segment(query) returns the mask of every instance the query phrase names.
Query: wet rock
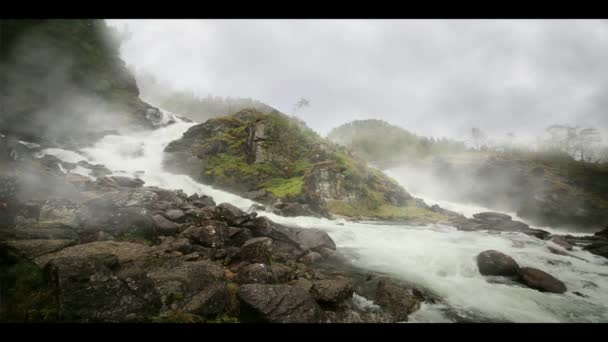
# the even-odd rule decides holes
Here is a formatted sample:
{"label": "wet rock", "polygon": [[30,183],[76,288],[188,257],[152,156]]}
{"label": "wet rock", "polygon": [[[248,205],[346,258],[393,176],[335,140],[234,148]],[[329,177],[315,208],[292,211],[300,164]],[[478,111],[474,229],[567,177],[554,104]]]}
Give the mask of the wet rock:
{"label": "wet rock", "polygon": [[74,229],[61,223],[44,223],[41,222],[29,225],[28,228],[8,229],[0,230],[0,239],[7,240],[71,240],[75,241],[78,240],[78,235]]}
{"label": "wet rock", "polygon": [[123,321],[128,314],[133,315],[141,320],[154,315],[160,307],[160,296],[156,291],[151,280],[143,272],[133,273],[127,278],[120,278],[115,273],[120,261],[118,257],[112,254],[92,254],[88,255],[77,255],[54,258],[47,264],[44,270],[55,290],[59,317],[63,320],[74,321]]}
{"label": "wet rock", "polygon": [[159,235],[168,236],[174,235],[178,233],[178,229],[180,225],[166,219],[164,216],[160,215],[155,215],[152,217],[155,223],[157,231]]}
{"label": "wet rock", "polygon": [[373,302],[380,306],[394,316],[399,321],[403,321],[407,320],[407,316],[420,308],[420,302],[412,290],[399,285],[391,280],[387,279],[381,279],[378,283]]}
{"label": "wet rock", "polygon": [[323,280],[315,281],[312,286],[311,291],[312,295],[318,302],[335,304],[339,303],[349,298],[351,298],[354,292],[351,281],[346,279],[333,279],[329,280]]}
{"label": "wet rock", "polygon": [[111,177],[107,177],[110,178],[117,185],[121,187],[133,188],[137,188],[141,187],[146,183],[142,180],[137,178],[133,178],[118,176],[113,176]]}
{"label": "wet rock", "polygon": [[509,215],[501,213],[495,212],[481,212],[483,213],[478,213],[473,215],[473,217],[482,220],[502,221],[505,220],[509,221],[512,219]]}
{"label": "wet rock", "polygon": [[247,210],[250,212],[264,212],[266,211],[266,207],[262,205],[258,204],[254,204]]}
{"label": "wet rock", "polygon": [[239,247],[243,245],[246,241],[253,238],[253,235],[249,229],[244,228],[240,228],[230,227],[229,230],[229,234],[230,244],[234,246]]}
{"label": "wet rock", "polygon": [[216,248],[222,248],[225,244],[228,233],[228,229],[225,223],[218,221],[207,221],[204,226],[199,227],[193,226],[190,227],[180,234],[180,237],[184,237],[189,239],[195,243],[197,243],[205,247]]}
{"label": "wet rock", "polygon": [[271,251],[270,248],[274,240],[264,237],[259,237],[248,240],[243,244],[240,251],[237,256],[238,259],[248,261],[252,263],[260,263],[269,264],[271,255]]}
{"label": "wet rock", "polygon": [[591,253],[602,256],[606,258],[608,258],[608,242],[596,242],[598,243],[593,243],[589,245],[583,248]]}
{"label": "wet rock", "polygon": [[500,252],[492,250],[481,252],[477,257],[477,263],[479,270],[482,275],[495,276],[517,276],[519,268],[518,264],[509,256]]}
{"label": "wet rock", "polygon": [[336,246],[334,241],[329,236],[326,232],[318,229],[303,229],[296,232],[297,241],[306,249],[308,249],[319,252],[321,248],[326,248],[330,250],[336,250]]}
{"label": "wet rock", "polygon": [[158,247],[161,251],[168,252],[176,251],[180,252],[184,254],[188,254],[193,251],[193,247],[188,239],[181,237],[176,237],[171,236],[162,238],[161,243]]}
{"label": "wet rock", "polygon": [[308,204],[295,203],[291,202],[287,203],[282,203],[275,205],[275,207],[279,212],[283,216],[293,217],[300,216],[315,216],[313,217],[319,216],[318,213],[311,209]]}
{"label": "wet rock", "polygon": [[192,202],[193,205],[200,208],[211,206],[216,206],[216,205],[215,201],[211,197],[203,195],[204,196],[201,196],[197,199]]}
{"label": "wet rock", "polygon": [[62,249],[76,244],[74,240],[50,240],[38,239],[36,240],[17,240],[0,242],[0,248],[5,248],[3,245],[9,246],[19,251],[20,254],[30,259],[34,259],[40,256],[61,250]]}
{"label": "wet rock", "polygon": [[244,321],[264,321],[274,323],[315,323],[320,321],[321,317],[322,311],[318,305],[307,291],[300,287],[285,285],[273,285],[250,284],[239,287],[238,296],[243,304],[241,313]]}
{"label": "wet rock", "polygon": [[165,212],[164,215],[166,218],[174,222],[183,223],[185,218],[185,215],[183,211],[178,209],[172,209]]}
{"label": "wet rock", "polygon": [[189,313],[204,316],[211,316],[219,314],[223,312],[228,303],[229,295],[226,284],[224,283],[219,283],[215,284],[212,284],[197,294],[185,305],[184,310]]}
{"label": "wet rock", "polygon": [[547,273],[541,270],[529,267],[522,267],[520,270],[520,277],[522,282],[531,288],[541,291],[561,294],[567,291],[567,289],[564,283]]}
{"label": "wet rock", "polygon": [[319,253],[312,251],[311,251],[299,259],[299,261],[305,264],[313,264],[323,259],[323,257]]}
{"label": "wet rock", "polygon": [[253,263],[240,268],[237,274],[235,279],[237,283],[244,284],[273,284],[278,282],[275,274],[270,266],[260,263]]}
{"label": "wet rock", "polygon": [[239,226],[249,220],[249,216],[245,212],[238,208],[228,203],[222,203],[216,207],[216,211],[221,219],[229,223],[227,224]]}
{"label": "wet rock", "polygon": [[571,251],[573,248],[574,247],[565,240],[565,239],[558,236],[554,236],[549,240],[552,242],[560,246],[569,251]]}

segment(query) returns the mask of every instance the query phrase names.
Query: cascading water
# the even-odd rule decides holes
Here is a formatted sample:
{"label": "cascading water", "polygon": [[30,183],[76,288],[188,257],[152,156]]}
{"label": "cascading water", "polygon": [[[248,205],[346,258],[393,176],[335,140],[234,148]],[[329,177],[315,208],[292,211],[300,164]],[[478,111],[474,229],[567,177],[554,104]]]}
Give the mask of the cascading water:
{"label": "cascading water", "polygon": [[[464,232],[445,225],[430,225],[422,227],[322,219],[309,217],[282,217],[266,212],[268,217],[278,223],[306,228],[316,228],[326,230],[336,242],[340,255],[357,267],[386,273],[431,291],[443,299],[441,304],[425,305],[409,318],[414,322],[453,322],[453,315],[474,320],[525,322],[608,322],[608,269],[606,259],[577,248],[570,253],[584,260],[550,253],[547,247],[549,243],[520,233],[491,234],[484,232]],[[212,196],[217,203],[228,202],[246,210],[255,202],[198,183],[188,176],[168,173],[162,169],[163,150],[168,143],[179,138],[193,123],[187,123],[177,118],[176,123],[152,131],[135,133],[128,135],[107,135],[92,147],[74,151],[50,149],[41,151],[72,163],[82,159],[95,164],[103,164],[115,174],[141,178],[148,185],[172,189],[180,189],[189,194],[198,193]],[[520,265],[536,267],[556,276],[568,286],[568,292],[564,294],[544,293],[523,287],[488,282],[479,274],[475,260],[476,255],[487,249],[496,249],[513,257]],[[485,209],[447,203],[446,208],[451,209],[457,206],[467,215]],[[364,298],[357,297],[359,301],[365,302]],[[80,169],[81,174],[88,173]]]}

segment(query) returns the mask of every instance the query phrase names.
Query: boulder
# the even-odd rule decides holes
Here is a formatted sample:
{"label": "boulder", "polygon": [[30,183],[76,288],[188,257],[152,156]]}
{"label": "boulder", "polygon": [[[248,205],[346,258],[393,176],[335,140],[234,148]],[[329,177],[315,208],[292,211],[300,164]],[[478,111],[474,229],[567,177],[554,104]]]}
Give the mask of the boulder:
{"label": "boulder", "polygon": [[179,229],[180,225],[166,219],[164,216],[160,215],[155,215],[152,217],[156,226],[157,234],[165,236],[169,236],[177,234]]}
{"label": "boulder", "polygon": [[493,276],[518,276],[519,267],[517,263],[509,256],[500,252],[493,250],[488,250],[479,254],[476,259],[479,270],[482,275]]}
{"label": "boulder", "polygon": [[552,237],[551,237],[550,241],[557,245],[558,245],[569,251],[571,251],[573,248],[574,247],[563,238],[558,236],[554,236]]}
{"label": "boulder", "polygon": [[142,187],[145,183],[144,181],[138,178],[133,178],[118,176],[113,176],[111,177],[107,177],[109,178],[117,185],[121,187],[133,188],[137,188]]}
{"label": "boulder", "polygon": [[346,279],[331,279],[329,280],[320,280],[313,282],[311,289],[312,295],[318,302],[335,304],[339,303],[349,298],[351,298],[354,292],[351,281]]}
{"label": "boulder", "polygon": [[28,258],[32,260],[40,256],[61,250],[62,249],[71,246],[75,244],[75,240],[59,240],[61,239],[53,240],[37,239],[35,240],[16,240],[10,241],[0,242],[0,247],[3,247],[2,244],[5,244],[19,251],[23,255]]}
{"label": "boulder", "polygon": [[521,282],[530,287],[531,288],[541,291],[561,294],[567,291],[567,289],[564,283],[547,273],[541,270],[529,267],[522,267],[519,273]]}
{"label": "boulder", "polygon": [[239,247],[243,245],[246,241],[253,238],[253,235],[249,229],[245,228],[241,228],[229,227],[229,234],[230,244],[234,246]]}
{"label": "boulder", "polygon": [[193,205],[200,208],[211,206],[215,206],[216,205],[215,201],[211,197],[204,195],[202,195],[192,202]]}
{"label": "boulder", "polygon": [[277,283],[277,279],[275,274],[270,266],[260,263],[253,263],[240,268],[238,271],[235,279],[237,283],[244,284],[272,284]]}
{"label": "boulder", "polygon": [[244,322],[251,321],[262,321],[274,323],[317,323],[321,320],[322,311],[318,305],[307,291],[301,287],[285,285],[247,284],[240,287],[238,292],[238,296],[242,303],[241,314]]}
{"label": "boulder", "polygon": [[227,203],[220,203],[216,208],[218,215],[221,219],[226,221],[228,224],[232,225],[239,226],[244,223],[250,219],[247,213],[238,208],[231,204]]}
{"label": "boulder", "polygon": [[164,214],[165,217],[170,220],[174,222],[184,223],[185,215],[183,211],[178,209],[170,209],[172,210],[167,210]]}
{"label": "boulder", "polygon": [[394,316],[399,321],[407,321],[407,316],[420,308],[420,300],[415,295],[413,291],[402,286],[389,279],[383,279],[378,282],[373,301]]}
{"label": "boulder", "polygon": [[217,283],[210,285],[197,294],[192,297],[184,307],[184,311],[193,314],[201,316],[212,316],[217,315],[223,312],[228,303],[229,295],[226,283]]}
{"label": "boulder", "polygon": [[180,237],[188,238],[192,241],[205,247],[216,248],[221,248],[224,246],[227,239],[228,229],[225,223],[218,221],[207,221],[204,226],[196,227],[198,226],[192,226],[188,228],[180,234]]}
{"label": "boulder", "polygon": [[302,247],[318,252],[322,249],[325,248],[336,251],[336,247],[335,243],[328,234],[324,231],[317,229],[303,229],[296,232],[297,241]]}
{"label": "boulder", "polygon": [[240,251],[236,257],[240,260],[247,261],[253,263],[260,263],[269,264],[271,255],[271,250],[270,248],[274,240],[264,237],[258,237],[246,241],[242,246]]}

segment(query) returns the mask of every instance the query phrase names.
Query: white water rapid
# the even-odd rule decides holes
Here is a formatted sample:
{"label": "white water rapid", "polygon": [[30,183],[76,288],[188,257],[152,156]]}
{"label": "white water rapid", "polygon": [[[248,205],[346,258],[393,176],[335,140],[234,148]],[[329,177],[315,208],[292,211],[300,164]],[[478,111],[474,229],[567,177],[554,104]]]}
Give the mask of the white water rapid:
{"label": "white water rapid", "polygon": [[[425,305],[410,317],[410,322],[454,322],[453,315],[474,320],[524,322],[608,322],[608,264],[606,259],[577,248],[570,253],[587,261],[550,253],[547,247],[549,243],[518,233],[491,234],[484,232],[462,232],[448,226],[432,225],[421,227],[321,219],[309,217],[286,218],[267,213],[268,217],[278,223],[306,228],[318,228],[327,231],[337,244],[338,252],[347,260],[357,267],[386,273],[432,291],[442,299],[442,304]],[[188,176],[171,174],[162,169],[163,150],[168,143],[179,138],[192,124],[177,119],[177,123],[152,131],[119,136],[107,135],[92,147],[74,151],[48,149],[43,152],[71,162],[82,160],[95,164],[103,164],[117,175],[142,178],[147,185],[173,189],[181,189],[188,194],[199,193],[212,196],[217,203],[227,202],[247,210],[254,202],[196,182]],[[478,272],[475,258],[481,251],[495,249],[512,256],[520,265],[539,268],[563,281],[569,289],[565,294],[542,293],[528,288],[487,282]],[[488,210],[478,207],[425,199],[428,204],[438,203],[448,209],[460,211],[469,216],[473,213]],[[87,174],[81,168],[78,173]]]}

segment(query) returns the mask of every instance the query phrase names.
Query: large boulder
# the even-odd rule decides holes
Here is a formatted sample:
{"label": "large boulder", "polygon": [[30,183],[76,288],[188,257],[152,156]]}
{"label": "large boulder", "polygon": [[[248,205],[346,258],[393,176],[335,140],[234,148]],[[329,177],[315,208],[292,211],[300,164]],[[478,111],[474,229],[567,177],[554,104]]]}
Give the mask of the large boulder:
{"label": "large boulder", "polygon": [[319,302],[335,304],[339,303],[353,296],[354,290],[351,281],[347,279],[330,279],[326,280],[320,280],[313,282],[311,289],[312,296]]}
{"label": "large boulder", "polygon": [[479,254],[476,259],[479,270],[482,275],[493,276],[518,276],[519,267],[517,263],[509,256],[503,253],[493,250],[488,250]]}
{"label": "large boulder", "polygon": [[228,228],[225,223],[218,221],[208,221],[202,226],[192,226],[188,228],[180,234],[180,237],[188,238],[192,241],[205,247],[216,248],[220,248],[224,246],[228,236]]}
{"label": "large boulder", "polygon": [[558,236],[553,236],[549,241],[569,251],[571,251],[573,248],[574,247],[563,238]]}
{"label": "large boulder", "polygon": [[273,242],[273,240],[269,238],[263,237],[258,238],[254,238],[247,241],[243,244],[240,251],[237,255],[237,258],[240,260],[247,261],[253,263],[257,263],[270,264],[271,250],[270,248]]}
{"label": "large boulder", "polygon": [[336,246],[335,243],[328,234],[324,231],[317,229],[303,229],[296,232],[296,237],[299,244],[305,248],[318,252],[323,248],[327,248],[331,250],[336,250]]}
{"label": "large boulder", "polygon": [[156,227],[156,229],[159,235],[168,236],[174,235],[178,233],[178,228],[179,230],[180,225],[166,219],[164,216],[160,215],[155,215],[152,217],[155,223]]}
{"label": "large boulder", "polygon": [[239,226],[244,223],[250,219],[248,214],[240,209],[231,204],[227,203],[220,203],[216,208],[219,218],[225,221],[229,224]]}
{"label": "large boulder", "polygon": [[564,283],[547,273],[541,270],[529,267],[521,267],[520,272],[521,281],[528,286],[534,289],[541,291],[561,294],[567,291],[567,289]]}
{"label": "large boulder", "polygon": [[409,289],[402,286],[389,279],[383,279],[378,282],[374,298],[374,302],[379,305],[395,317],[399,321],[406,321],[409,314],[412,313],[420,308],[420,300],[415,295],[412,289]]}
{"label": "large boulder", "polygon": [[278,282],[277,278],[275,273],[271,267],[262,263],[255,263],[244,266],[239,269],[235,279],[237,283],[244,284],[273,284]]}
{"label": "large boulder", "polygon": [[274,323],[315,323],[321,320],[322,311],[309,292],[299,286],[279,285],[247,284],[240,287],[238,292],[238,296],[242,302],[241,314],[244,321],[264,321]]}

